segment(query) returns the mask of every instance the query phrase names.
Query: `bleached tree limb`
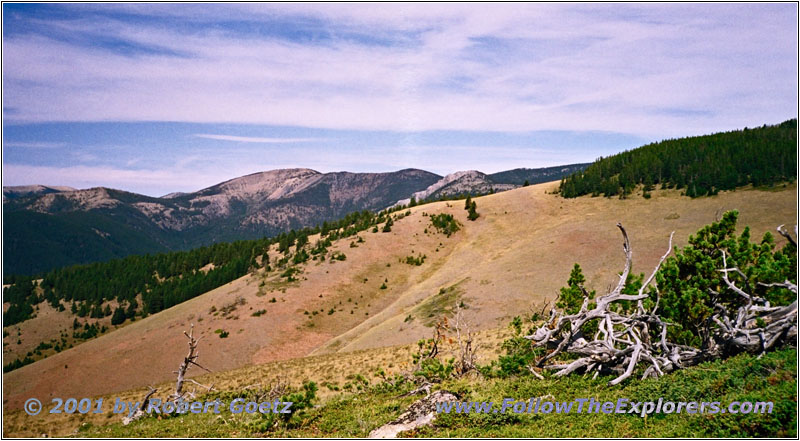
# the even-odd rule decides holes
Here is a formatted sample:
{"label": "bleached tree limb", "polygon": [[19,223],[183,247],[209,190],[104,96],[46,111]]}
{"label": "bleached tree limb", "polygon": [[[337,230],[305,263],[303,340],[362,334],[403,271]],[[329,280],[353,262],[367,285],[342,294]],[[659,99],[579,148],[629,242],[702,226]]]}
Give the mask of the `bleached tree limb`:
{"label": "bleached tree limb", "polygon": [[[715,304],[705,330],[708,347],[699,348],[673,343],[667,339],[667,323],[656,314],[661,300],[659,289],[653,282],[658,271],[671,252],[674,233],[670,234],[668,250],[661,258],[636,295],[622,294],[631,268],[633,255],[627,233],[621,224],[616,224],[623,236],[623,250],[626,260],[619,282],[609,293],[598,298],[594,309],[588,309],[588,299],[585,300],[578,313],[567,315],[553,308],[548,321],[525,338],[532,341],[534,346],[552,348],[551,352],[539,359],[537,365],[550,370],[556,370],[555,376],[563,376],[578,372],[589,373],[593,371],[595,377],[603,373],[617,375],[608,385],[617,385],[631,377],[640,363],[648,363],[641,378],[655,377],[725,355],[745,351],[760,355],[784,341],[790,341],[797,338],[797,301],[787,306],[773,307],[764,299],[742,289],[729,277],[729,273],[739,274],[747,286],[747,279],[739,268],[727,266],[727,254],[722,254],[723,268],[719,270],[726,287],[746,300],[746,304],[730,312],[721,304]],[[634,312],[619,313],[624,309],[612,309],[611,305],[625,301],[637,301]],[[597,331],[590,342],[586,338],[581,327],[590,322],[597,322]],[[797,285],[788,280],[781,283],[759,284],[763,286],[786,288],[797,295]],[[560,354],[569,354],[579,357],[565,364],[546,364]],[[644,293],[649,287],[655,295],[655,305],[647,312],[642,301],[650,296]],[[720,294],[709,288],[713,298],[719,298]],[[788,236],[782,225],[778,230],[783,236]],[[790,235],[787,240],[796,245]]]}
{"label": "bleached tree limb", "polygon": [[[781,225],[777,227],[777,231],[784,237],[792,244],[796,247],[797,247],[797,243],[793,237],[785,230],[784,225],[783,223],[782,225]],[[795,227],[795,235],[797,236],[798,235],[797,224]]]}

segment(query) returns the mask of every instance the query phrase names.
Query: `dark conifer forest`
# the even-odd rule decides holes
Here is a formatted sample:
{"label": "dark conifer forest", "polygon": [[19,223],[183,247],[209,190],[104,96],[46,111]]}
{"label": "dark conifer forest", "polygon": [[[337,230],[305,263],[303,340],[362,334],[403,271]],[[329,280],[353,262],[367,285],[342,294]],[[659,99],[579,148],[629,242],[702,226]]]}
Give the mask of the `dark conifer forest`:
{"label": "dark conifer forest", "polygon": [[643,195],[646,199],[655,187],[681,189],[685,195],[692,197],[713,195],[722,190],[730,190],[750,184],[756,187],[771,186],[780,183],[795,180],[797,175],[797,119],[791,119],[777,125],[719,133],[709,135],[667,140],[647,145],[604,158],[600,158],[583,171],[572,174],[562,180],[559,191],[563,197],[570,198],[586,195],[610,197],[614,196],[627,197],[639,186],[643,186]]}
{"label": "dark conifer forest", "polygon": [[[270,245],[277,245],[277,251],[283,254],[283,263],[288,262],[291,251],[297,250],[295,257],[304,255],[309,235],[320,234],[322,238],[311,251],[314,255],[326,252],[332,241],[353,235],[384,222],[391,222],[391,213],[406,209],[405,204],[377,213],[366,210],[351,213],[341,219],[313,227],[290,231],[273,237],[216,244],[185,251],[129,256],[124,258],[89,264],[69,266],[34,275],[4,275],[3,299],[11,305],[3,314],[4,327],[33,318],[35,305],[46,301],[57,309],[72,308],[72,312],[81,317],[99,318],[113,315],[114,322],[121,322],[138,314],[145,315],[159,312],[241,277],[249,271],[270,265],[268,251]],[[120,312],[101,307],[104,302],[114,299],[119,302]],[[137,295],[141,295],[142,306],[138,304]],[[300,259],[294,259],[293,263],[300,263]]]}

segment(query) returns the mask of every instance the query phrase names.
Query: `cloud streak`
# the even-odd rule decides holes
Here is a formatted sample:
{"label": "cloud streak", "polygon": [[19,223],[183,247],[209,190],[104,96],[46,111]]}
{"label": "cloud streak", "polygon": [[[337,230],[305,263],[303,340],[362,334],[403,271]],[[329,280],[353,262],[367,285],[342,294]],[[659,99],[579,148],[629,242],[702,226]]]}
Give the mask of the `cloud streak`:
{"label": "cloud streak", "polygon": [[[629,133],[666,136],[713,131],[779,121],[795,115],[797,98],[797,9],[791,4],[677,5],[410,5],[280,5],[184,5],[68,8],[76,17],[36,18],[60,30],[59,34],[33,28],[27,32],[4,32],[4,108],[15,108],[12,121],[170,121],[261,124],[363,130],[478,130],[501,131],[560,130],[613,130]],[[91,36],[102,43],[90,45],[66,36]]]}
{"label": "cloud streak", "polygon": [[283,138],[261,137],[240,136],[216,134],[195,134],[194,137],[199,138],[245,143],[275,144],[292,143],[303,143],[323,141],[326,139],[322,138]]}
{"label": "cloud streak", "polygon": [[3,147],[26,149],[54,149],[64,147],[66,146],[66,143],[60,142],[50,142],[42,141],[30,142],[12,141],[8,141],[3,143]]}
{"label": "cloud streak", "polygon": [[175,191],[193,191],[243,174],[284,167],[307,167],[323,171],[389,171],[413,166],[441,174],[476,168],[486,172],[588,161],[651,141],[775,123],[797,116],[797,7],[792,4],[437,4],[397,3],[368,5],[338,4],[3,4],[3,51],[4,183],[38,183],[82,187],[104,185],[154,195]]}

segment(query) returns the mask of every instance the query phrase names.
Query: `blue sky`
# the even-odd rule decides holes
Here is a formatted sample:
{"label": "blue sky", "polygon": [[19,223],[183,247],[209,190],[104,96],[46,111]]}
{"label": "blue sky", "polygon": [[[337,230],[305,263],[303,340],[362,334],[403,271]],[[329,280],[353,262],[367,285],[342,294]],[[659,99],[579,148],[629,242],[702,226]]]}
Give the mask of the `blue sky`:
{"label": "blue sky", "polygon": [[414,166],[441,174],[470,168],[490,172],[519,167],[539,167],[587,161],[656,140],[780,122],[797,116],[797,4],[261,4],[3,4],[3,185],[69,185],[81,188],[101,185],[154,195],[175,191],[193,191],[242,174],[283,167],[307,167],[322,171],[390,171]]}

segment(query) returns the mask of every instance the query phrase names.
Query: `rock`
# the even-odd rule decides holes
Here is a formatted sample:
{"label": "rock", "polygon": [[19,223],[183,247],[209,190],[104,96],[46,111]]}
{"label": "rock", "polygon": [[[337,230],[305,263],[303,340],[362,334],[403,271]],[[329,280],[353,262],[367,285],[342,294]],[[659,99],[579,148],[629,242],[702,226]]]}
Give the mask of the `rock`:
{"label": "rock", "polygon": [[401,432],[432,424],[436,416],[436,403],[448,402],[459,400],[456,396],[450,392],[441,390],[433,393],[422,399],[415,402],[402,414],[397,419],[374,430],[369,433],[369,438],[395,438]]}

